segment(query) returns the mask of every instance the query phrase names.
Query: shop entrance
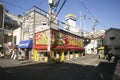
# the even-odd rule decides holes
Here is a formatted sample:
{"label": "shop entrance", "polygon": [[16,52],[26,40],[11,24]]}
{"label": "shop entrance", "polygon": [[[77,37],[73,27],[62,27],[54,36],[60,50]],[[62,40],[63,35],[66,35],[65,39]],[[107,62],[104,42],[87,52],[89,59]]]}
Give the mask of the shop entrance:
{"label": "shop entrance", "polygon": [[64,60],[64,51],[62,50],[57,50],[53,53],[55,53],[56,62],[63,62]]}
{"label": "shop entrance", "polygon": [[46,52],[38,52],[39,54],[39,61],[43,62],[47,62],[48,60],[48,53]]}

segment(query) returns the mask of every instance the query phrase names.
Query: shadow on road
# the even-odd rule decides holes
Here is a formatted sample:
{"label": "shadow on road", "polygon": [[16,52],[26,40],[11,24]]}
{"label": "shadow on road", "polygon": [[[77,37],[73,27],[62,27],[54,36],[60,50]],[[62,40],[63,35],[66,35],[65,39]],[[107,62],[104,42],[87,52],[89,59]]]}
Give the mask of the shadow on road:
{"label": "shadow on road", "polygon": [[112,63],[104,62],[100,62],[98,66],[96,68],[99,73],[101,73],[101,75],[104,79],[104,80],[113,80],[112,77],[113,79],[113,75],[115,70],[116,63]]}
{"label": "shadow on road", "polygon": [[8,68],[1,68],[0,66],[0,80],[112,80],[112,76],[114,72],[115,67],[115,63],[113,63],[101,62],[97,67],[93,66],[80,65],[76,64],[65,63],[55,64],[46,64],[42,63],[29,65],[23,66],[14,67]]}

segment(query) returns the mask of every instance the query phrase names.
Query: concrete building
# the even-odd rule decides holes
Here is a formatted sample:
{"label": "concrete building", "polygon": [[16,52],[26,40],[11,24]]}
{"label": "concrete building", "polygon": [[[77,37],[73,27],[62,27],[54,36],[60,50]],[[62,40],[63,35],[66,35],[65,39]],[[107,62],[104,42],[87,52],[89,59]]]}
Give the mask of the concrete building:
{"label": "concrete building", "polygon": [[[97,30],[95,31],[94,31],[90,33],[88,33],[90,34],[86,36],[88,36],[88,41],[90,38],[90,43],[85,46],[85,53],[88,54],[97,54],[98,52],[97,51],[98,47],[102,47],[101,46],[99,41],[101,40],[101,35],[102,37],[105,33],[105,30]],[[99,42],[99,43],[98,44],[98,42]]]}
{"label": "concrete building", "polygon": [[[30,10],[26,11],[23,17],[23,23],[21,28],[21,32],[19,32],[21,36],[20,39],[18,46],[18,48],[29,50],[29,52],[32,54],[30,54],[33,60],[34,53],[33,55],[33,53],[35,40],[33,39],[35,39],[35,35],[36,33],[44,31],[49,29],[50,27],[48,25],[48,13],[41,9],[35,6],[33,6]],[[54,21],[54,23],[51,23],[51,28],[56,29],[58,29],[57,17]],[[54,17],[54,14],[51,16]]]}
{"label": "concrete building", "polygon": [[72,14],[67,14],[69,15],[65,16],[65,24],[67,25],[64,25],[64,30],[79,36],[83,35],[85,34],[81,34],[81,30],[76,26],[76,16],[75,16]]}
{"label": "concrete building", "polygon": [[115,56],[120,58],[120,29],[115,28],[111,28],[107,30],[105,34],[105,36],[104,43],[103,43],[106,48],[105,51],[106,49],[106,55],[108,55],[110,59],[111,56]]}
{"label": "concrete building", "polygon": [[[48,13],[41,9],[35,6],[30,9],[31,10],[26,11],[25,15],[23,17],[22,34],[21,40],[26,40],[34,38],[33,34],[37,32],[45,30],[49,28],[48,25]],[[50,25],[56,26],[52,28],[58,28],[57,21],[55,18],[54,22],[56,23]]]}
{"label": "concrete building", "polygon": [[9,50],[9,48],[12,48],[13,44],[12,46],[13,36],[13,30],[16,29],[22,25],[22,20],[20,16],[16,16],[12,14],[11,14],[4,8],[4,4],[3,6],[1,2],[0,5],[0,15],[1,13],[0,18],[0,38],[1,36],[0,41],[0,45],[2,48],[3,53],[6,54],[9,52],[5,52]]}
{"label": "concrete building", "polygon": [[[52,12],[51,19],[51,23],[48,22],[49,18],[48,13],[43,10],[35,6],[31,9],[25,14],[23,19],[24,19],[22,27],[21,28],[22,30],[21,37],[22,35],[20,43],[18,44],[18,48],[22,48],[27,49],[31,51],[32,51],[32,56],[31,56],[33,60],[38,61],[46,62],[49,61],[61,61],[61,62],[65,60],[66,59],[70,60],[68,59],[79,57],[80,54],[84,52],[84,50],[83,46],[84,46],[83,42],[83,38],[76,34],[71,31],[66,31],[60,28],[59,21],[58,23],[57,16],[55,20],[54,18],[55,14],[53,13]],[[29,41],[33,40],[32,41],[32,42]]]}
{"label": "concrete building", "polygon": [[12,40],[13,44],[14,45],[18,45],[21,40],[21,36],[22,38],[21,33],[21,27],[18,28],[13,31],[13,42]]}
{"label": "concrete building", "polygon": [[0,38],[1,36],[0,41],[0,48],[4,47],[3,46],[3,42],[2,40],[3,34],[3,20],[4,22],[3,17],[3,12],[4,8],[2,4],[0,2]]}

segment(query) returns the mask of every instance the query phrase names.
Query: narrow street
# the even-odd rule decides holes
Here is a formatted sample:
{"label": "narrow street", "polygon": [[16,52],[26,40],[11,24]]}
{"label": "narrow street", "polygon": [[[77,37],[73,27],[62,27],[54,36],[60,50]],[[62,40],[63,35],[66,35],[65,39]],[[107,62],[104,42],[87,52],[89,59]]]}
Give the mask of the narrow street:
{"label": "narrow street", "polygon": [[[25,0],[21,1],[22,0],[0,0],[0,80],[116,80],[120,77],[119,73],[120,67],[120,17],[119,15],[120,11],[119,9],[120,7],[120,0],[74,0],[28,0],[30,1]],[[99,59],[98,57],[99,54]]]}
{"label": "narrow street", "polygon": [[[76,64],[84,65],[97,66],[100,62],[102,60],[98,59],[97,55],[85,55],[87,56],[80,57],[76,59],[72,59],[64,62]],[[105,61],[105,60],[104,59],[104,61]]]}
{"label": "narrow street", "polygon": [[112,76],[114,72],[115,64],[113,63],[105,62],[107,61],[97,59],[96,55],[88,55],[80,58],[67,61],[66,61],[63,63],[58,64],[54,63],[49,64],[34,62],[25,61],[23,62],[14,61],[12,60],[0,59],[0,80],[32,80],[112,80]]}

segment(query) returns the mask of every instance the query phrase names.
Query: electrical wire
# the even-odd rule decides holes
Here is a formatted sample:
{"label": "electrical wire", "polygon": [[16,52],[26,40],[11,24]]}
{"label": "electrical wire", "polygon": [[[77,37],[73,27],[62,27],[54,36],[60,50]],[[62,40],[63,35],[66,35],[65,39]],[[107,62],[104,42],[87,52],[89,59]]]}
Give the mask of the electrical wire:
{"label": "electrical wire", "polygon": [[82,6],[86,9],[89,14],[95,19],[95,18],[92,14],[91,12],[84,3],[85,2],[81,1]]}
{"label": "electrical wire", "polygon": [[62,9],[66,2],[66,0],[64,0],[64,1],[58,12],[56,16],[58,16],[58,15]]}
{"label": "electrical wire", "polygon": [[36,4],[39,6],[41,6],[45,1],[46,0],[41,0],[40,3]]}
{"label": "electrical wire", "polygon": [[0,0],[2,2],[15,7],[25,10],[27,10],[27,9],[17,5],[10,3],[6,1]]}
{"label": "electrical wire", "polygon": [[[22,7],[8,2],[1,0],[0,1],[2,2],[15,7],[25,10],[27,10],[27,9]],[[66,0],[64,0],[64,1],[59,10],[60,11],[58,11],[56,16],[58,16],[58,15],[62,9],[66,2]],[[65,25],[65,23],[61,21],[58,20],[59,23]],[[36,8],[41,10],[41,9],[35,6],[34,7]],[[58,5],[60,2],[60,0],[59,0]],[[57,11],[57,8],[54,10]],[[45,13],[47,13],[46,10]],[[43,0],[42,3],[44,2]],[[43,11],[43,10],[42,9],[42,11]],[[54,19],[55,19],[55,18],[54,17]]]}
{"label": "electrical wire", "polygon": [[93,16],[92,12],[89,10],[83,1],[84,0],[80,0],[80,1],[82,5],[87,11],[96,22],[97,20],[97,23],[100,23],[103,27],[108,28],[106,26],[97,19],[96,20],[95,16]]}
{"label": "electrical wire", "polygon": [[[66,0],[64,0],[64,1],[56,15],[54,19],[52,20],[54,21],[62,9],[66,2]],[[60,3],[60,2],[59,1],[59,3]]]}
{"label": "electrical wire", "polygon": [[[55,8],[55,13],[57,11],[58,7],[58,6]],[[60,1],[61,0],[58,0],[58,4],[59,6]]]}

